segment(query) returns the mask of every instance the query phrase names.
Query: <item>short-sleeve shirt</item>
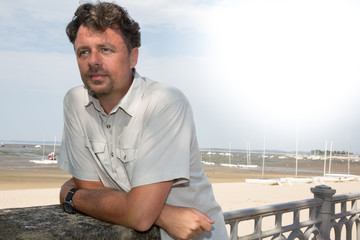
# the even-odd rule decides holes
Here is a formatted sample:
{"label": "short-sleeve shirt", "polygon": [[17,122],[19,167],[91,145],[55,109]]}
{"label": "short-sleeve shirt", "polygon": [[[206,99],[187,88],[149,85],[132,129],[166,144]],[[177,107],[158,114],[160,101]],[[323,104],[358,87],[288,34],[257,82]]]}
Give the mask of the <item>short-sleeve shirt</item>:
{"label": "short-sleeve shirt", "polygon": [[[198,239],[228,239],[220,206],[215,201],[211,185],[208,181],[204,172],[201,161],[191,107],[186,98],[178,89],[141,77],[136,72],[133,82],[128,92],[112,110],[109,114],[105,113],[98,100],[90,95],[84,86],[73,88],[66,95],[64,99],[64,130],[58,166],[76,178],[88,181],[101,181],[105,186],[128,192],[134,187],[166,181],[174,180],[174,184],[169,193],[166,203],[171,205],[196,208],[209,216],[214,220],[213,230]],[[161,229],[162,239],[172,239],[166,232]]]}

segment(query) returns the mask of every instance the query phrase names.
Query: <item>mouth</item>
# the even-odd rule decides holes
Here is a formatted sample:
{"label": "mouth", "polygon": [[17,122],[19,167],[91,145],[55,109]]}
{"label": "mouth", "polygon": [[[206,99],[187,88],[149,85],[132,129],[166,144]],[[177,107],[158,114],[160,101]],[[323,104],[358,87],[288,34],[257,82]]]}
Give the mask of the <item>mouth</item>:
{"label": "mouth", "polygon": [[89,76],[92,81],[102,81],[106,76],[106,75],[99,73],[91,73]]}

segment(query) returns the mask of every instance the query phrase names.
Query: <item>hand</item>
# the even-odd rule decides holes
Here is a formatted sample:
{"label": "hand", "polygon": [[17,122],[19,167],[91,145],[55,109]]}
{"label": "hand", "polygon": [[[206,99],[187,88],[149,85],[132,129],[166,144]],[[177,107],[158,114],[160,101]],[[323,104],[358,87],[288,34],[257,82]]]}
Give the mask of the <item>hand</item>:
{"label": "hand", "polygon": [[76,188],[78,186],[75,183],[74,179],[72,178],[70,179],[62,185],[59,196],[60,204],[62,205],[64,203],[66,196],[68,193],[72,188]]}
{"label": "hand", "polygon": [[199,236],[204,234],[204,231],[211,232],[213,222],[208,216],[194,208],[178,207],[169,205],[165,205],[156,223],[160,227],[164,229],[169,234],[177,239],[185,240],[189,239],[193,239]]}

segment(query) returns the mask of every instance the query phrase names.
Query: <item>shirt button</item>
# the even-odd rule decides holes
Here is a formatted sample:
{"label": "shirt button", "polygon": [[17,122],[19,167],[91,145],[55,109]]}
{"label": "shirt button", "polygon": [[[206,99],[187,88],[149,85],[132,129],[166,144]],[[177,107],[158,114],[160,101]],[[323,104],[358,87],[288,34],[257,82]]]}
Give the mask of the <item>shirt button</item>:
{"label": "shirt button", "polygon": [[127,156],[125,155],[124,155],[124,159],[125,161]]}
{"label": "shirt button", "polygon": [[114,155],[112,151],[110,155],[111,155],[112,158]]}
{"label": "shirt button", "polygon": [[107,123],[106,128],[110,128],[111,126],[112,125],[108,124]]}

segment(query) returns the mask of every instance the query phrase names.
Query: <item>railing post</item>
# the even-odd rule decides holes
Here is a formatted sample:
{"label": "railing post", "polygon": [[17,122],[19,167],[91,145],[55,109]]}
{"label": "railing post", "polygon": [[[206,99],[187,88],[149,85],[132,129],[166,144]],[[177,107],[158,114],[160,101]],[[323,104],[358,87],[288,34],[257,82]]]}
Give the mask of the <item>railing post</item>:
{"label": "railing post", "polygon": [[331,189],[331,187],[324,185],[320,185],[313,188],[311,188],[311,192],[313,193],[315,198],[319,198],[323,199],[323,202],[321,206],[317,210],[317,217],[320,221],[321,222],[317,226],[320,232],[319,236],[315,239],[320,240],[330,240],[330,233],[331,213],[332,213],[331,208],[332,197],[335,193],[336,191],[335,189]]}

